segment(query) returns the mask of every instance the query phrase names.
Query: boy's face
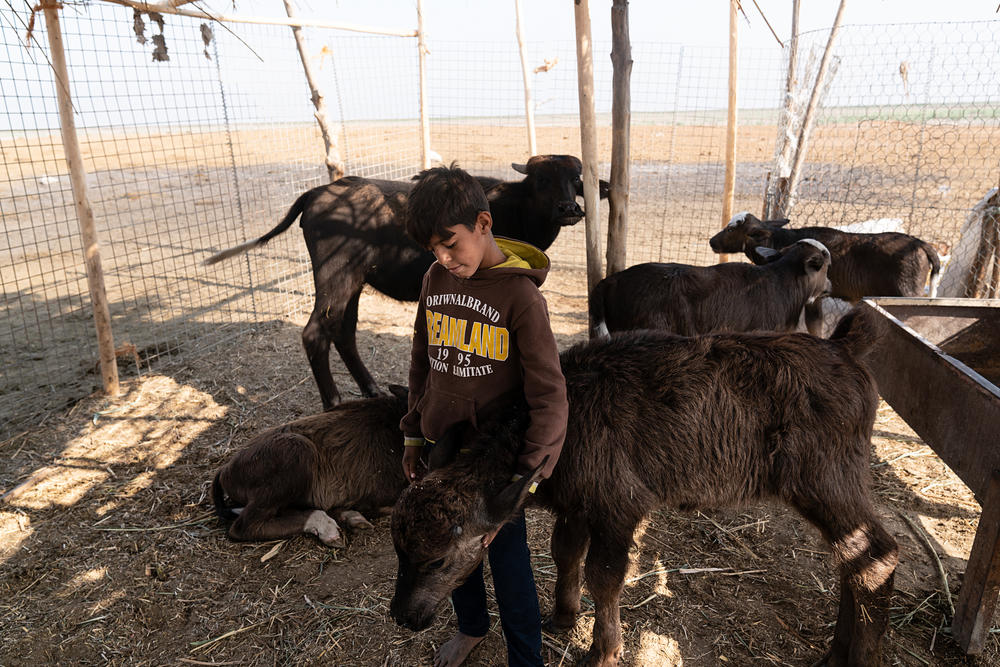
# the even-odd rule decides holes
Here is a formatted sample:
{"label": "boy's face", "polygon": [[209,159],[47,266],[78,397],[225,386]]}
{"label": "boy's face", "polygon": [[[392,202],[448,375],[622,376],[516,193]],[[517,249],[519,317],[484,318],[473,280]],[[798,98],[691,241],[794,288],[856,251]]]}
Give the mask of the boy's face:
{"label": "boy's face", "polygon": [[[489,268],[497,263],[494,249],[496,245],[491,232],[492,220],[489,212],[479,212],[474,226],[471,230],[461,223],[447,228],[448,235],[444,237],[432,236],[429,247],[440,264],[458,278],[469,278],[481,268]],[[503,261],[502,254],[499,261]]]}

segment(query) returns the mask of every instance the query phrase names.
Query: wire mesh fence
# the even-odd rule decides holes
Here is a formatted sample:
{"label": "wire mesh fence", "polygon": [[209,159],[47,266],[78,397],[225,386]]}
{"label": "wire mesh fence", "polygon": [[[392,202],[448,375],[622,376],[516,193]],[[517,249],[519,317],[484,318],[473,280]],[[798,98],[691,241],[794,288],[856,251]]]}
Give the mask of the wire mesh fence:
{"label": "wire mesh fence", "polygon": [[[324,150],[289,27],[214,23],[172,16],[161,26],[143,14],[143,43],[139,42],[133,10],[101,3],[64,6],[63,21],[74,105],[102,247],[120,368],[126,375],[178,357],[196,358],[271,320],[302,320],[312,306],[312,276],[304,245],[295,230],[239,259],[205,268],[200,262],[211,253],[259,236],[274,227],[300,192],[325,183]],[[922,26],[852,26],[841,29],[837,69],[820,108],[793,215],[793,225],[843,224],[870,218],[899,218],[903,230],[930,240],[956,260],[962,223],[998,178],[998,56],[993,37],[1000,22]],[[5,225],[0,251],[0,404],[1,438],[98,387],[97,353],[70,185],[59,136],[55,91],[40,19],[30,47],[25,47],[26,14],[0,9],[0,87],[4,96],[0,116],[0,211]],[[633,45],[631,183],[628,261],[716,262],[706,240],[721,226],[728,60],[725,50],[639,42]],[[339,31],[306,28],[308,52],[321,81],[349,175],[407,180],[421,165],[416,43],[413,39],[347,35]],[[515,41],[503,43],[432,41],[428,83],[433,151],[475,173],[519,179],[509,164],[528,159],[520,64]],[[776,48],[741,52],[735,210],[760,211],[773,161],[788,56]],[[579,154],[575,49],[573,43],[533,42],[527,46],[532,65],[539,152]],[[610,156],[611,44],[594,45],[600,156]],[[549,253],[558,269],[579,272],[580,291],[586,290],[583,224],[564,229]],[[801,37],[802,60],[825,43],[825,33]],[[962,246],[990,247],[986,232]],[[163,44],[170,60],[154,61],[151,53]]]}

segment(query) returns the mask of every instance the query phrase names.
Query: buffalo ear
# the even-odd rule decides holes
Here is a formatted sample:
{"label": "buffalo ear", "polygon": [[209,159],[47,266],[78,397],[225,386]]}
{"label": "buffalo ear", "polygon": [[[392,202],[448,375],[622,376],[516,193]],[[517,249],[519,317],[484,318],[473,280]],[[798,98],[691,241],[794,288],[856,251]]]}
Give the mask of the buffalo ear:
{"label": "buffalo ear", "polygon": [[389,384],[388,389],[391,394],[398,399],[406,400],[408,397],[408,387],[402,385],[394,384]]}
{"label": "buffalo ear", "polygon": [[767,264],[775,261],[781,257],[781,253],[771,248],[764,246],[757,246],[752,249],[751,261],[752,260],[754,264]]}
{"label": "buffalo ear", "polygon": [[511,163],[511,168],[515,171],[522,174],[527,175],[528,173],[527,165],[518,163]]}
{"label": "buffalo ear", "polygon": [[550,458],[548,456],[529,474],[511,482],[502,490],[498,494],[487,500],[486,509],[488,523],[494,528],[505,522],[524,505],[532,485],[541,479],[542,471]]}
{"label": "buffalo ear", "polygon": [[783,227],[788,224],[790,220],[786,218],[768,220],[765,224],[772,228],[779,228]]}
{"label": "buffalo ear", "polygon": [[467,421],[461,421],[451,426],[435,443],[428,455],[428,470],[435,470],[443,467],[453,462],[460,448],[470,435],[473,429],[471,423]]}
{"label": "buffalo ear", "polygon": [[806,258],[805,265],[808,272],[817,272],[821,270],[826,263],[825,257],[821,254],[812,254]]}
{"label": "buffalo ear", "polygon": [[747,246],[751,248],[759,246],[769,246],[771,237],[772,235],[770,230],[765,228],[756,227],[746,232],[747,242]]}

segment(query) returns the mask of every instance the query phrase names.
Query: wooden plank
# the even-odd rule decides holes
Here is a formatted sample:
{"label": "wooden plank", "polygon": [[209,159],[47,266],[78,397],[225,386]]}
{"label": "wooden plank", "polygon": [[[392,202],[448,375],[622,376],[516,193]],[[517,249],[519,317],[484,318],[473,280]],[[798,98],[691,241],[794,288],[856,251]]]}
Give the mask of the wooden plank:
{"label": "wooden plank", "polygon": [[394,29],[335,22],[319,19],[311,19],[249,16],[243,15],[232,15],[179,8],[175,3],[155,3],[138,0],[103,0],[106,2],[130,7],[142,12],[152,12],[184,16],[220,22],[323,28],[390,36],[409,37],[417,37],[417,31],[409,29]]}
{"label": "wooden plank", "polygon": [[960,591],[952,626],[952,635],[967,654],[979,654],[983,648],[985,636],[991,625],[1000,591],[1000,471],[993,470],[989,482],[988,489],[982,502],[982,513]]}
{"label": "wooden plank", "polygon": [[892,315],[871,301],[865,300],[866,307],[874,308],[888,320],[889,326],[886,334],[866,360],[878,384],[879,392],[900,416],[942,459],[969,487],[982,503],[993,469],[1000,469],[1000,390],[971,368],[943,353],[940,349],[924,340]]}

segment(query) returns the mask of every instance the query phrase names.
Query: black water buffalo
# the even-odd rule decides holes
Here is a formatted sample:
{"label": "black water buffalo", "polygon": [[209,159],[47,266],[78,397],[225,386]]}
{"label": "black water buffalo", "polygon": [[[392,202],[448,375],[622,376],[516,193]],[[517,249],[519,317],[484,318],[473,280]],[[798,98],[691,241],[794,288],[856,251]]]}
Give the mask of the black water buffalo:
{"label": "black water buffalo", "polygon": [[403,449],[403,436],[397,425],[408,409],[406,388],[390,385],[390,395],[341,403],[333,409],[268,429],[256,435],[221,467],[212,481],[211,493],[218,517],[231,522],[227,532],[230,538],[239,541],[272,540],[292,537],[302,533],[312,534],[328,546],[344,546],[340,524],[353,528],[371,527],[364,514],[371,516],[393,505],[407,483],[400,466]]}
{"label": "black water buffalo", "polygon": [[[386,295],[405,302],[418,299],[422,277],[435,257],[410,239],[404,231],[405,200],[414,183],[347,177],[301,194],[278,225],[262,237],[214,255],[205,262],[211,264],[258,247],[288,229],[299,215],[313,270],[316,292],[313,312],[301,335],[325,410],[341,401],[329,367],[329,349],[331,340],[365,397],[379,394],[378,387],[357,352],[356,337],[359,298],[366,283]],[[511,164],[525,179],[510,182],[484,177],[479,178],[490,202],[494,234],[521,240],[545,250],[553,243],[562,227],[577,223],[585,215],[575,198],[582,196],[581,163],[577,157],[565,155],[533,156],[525,165]],[[601,197],[607,197],[607,182],[600,181]]]}
{"label": "black water buffalo", "polygon": [[661,329],[685,336],[724,331],[794,331],[798,328],[804,307],[831,290],[827,274],[830,264],[830,253],[820,242],[807,238],[779,251],[766,248],[757,249],[770,261],[761,266],[740,262],[731,262],[706,267],[671,263],[646,263],[633,266],[605,278],[596,285],[589,298],[591,337],[606,336],[609,332],[648,328]]}
{"label": "black water buffalo", "polygon": [[[636,527],[652,510],[664,506],[690,511],[743,505],[773,498],[788,504],[810,521],[828,542],[840,574],[840,601],[832,643],[822,665],[879,665],[881,639],[887,628],[897,555],[897,543],[883,527],[872,503],[870,484],[871,436],[879,398],[873,377],[857,359],[870,352],[879,335],[880,321],[874,313],[856,306],[828,340],[801,333],[716,334],[687,338],[653,330],[626,332],[573,347],[561,354],[570,408],[565,446],[550,478],[540,484],[534,499],[556,515],[551,549],[557,571],[550,631],[573,628],[581,607],[581,573],[594,606],[594,630],[588,665],[617,665],[622,649],[619,606]],[[541,470],[511,482],[528,417],[524,406],[486,425],[450,463],[437,468],[404,490],[392,513],[392,536],[400,565],[390,611],[396,622],[415,631],[428,627],[448,594],[468,576],[485,554],[483,539],[517,512]],[[436,446],[448,446],[448,434]]]}

